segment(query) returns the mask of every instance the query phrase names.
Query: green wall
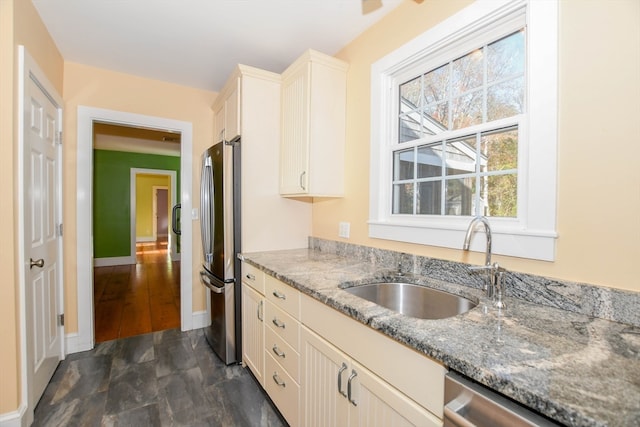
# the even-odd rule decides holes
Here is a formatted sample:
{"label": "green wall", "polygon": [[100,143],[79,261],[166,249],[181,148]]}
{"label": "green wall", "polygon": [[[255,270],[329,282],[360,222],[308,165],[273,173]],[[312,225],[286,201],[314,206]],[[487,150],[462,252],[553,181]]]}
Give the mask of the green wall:
{"label": "green wall", "polygon": [[93,219],[94,258],[98,258],[130,256],[131,237],[130,232],[130,176],[132,168],[138,168],[168,170],[176,171],[177,181],[177,194],[180,195],[180,158],[176,157],[115,151],[94,150]]}

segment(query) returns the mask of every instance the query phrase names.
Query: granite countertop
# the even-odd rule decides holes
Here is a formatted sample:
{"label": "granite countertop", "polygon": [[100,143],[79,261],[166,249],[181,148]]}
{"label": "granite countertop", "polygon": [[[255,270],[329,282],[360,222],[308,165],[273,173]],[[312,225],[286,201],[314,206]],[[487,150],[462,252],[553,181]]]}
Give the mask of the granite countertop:
{"label": "granite countertop", "polygon": [[[498,314],[480,290],[424,277],[398,276],[396,272],[356,259],[309,249],[247,253],[241,256],[245,261],[312,297],[465,375],[563,424],[571,426],[640,426],[640,328],[532,303],[513,298],[506,298],[507,310]],[[442,320],[422,320],[400,314],[345,292],[342,288],[370,282],[390,280],[418,283],[464,296],[480,304],[465,314]]]}

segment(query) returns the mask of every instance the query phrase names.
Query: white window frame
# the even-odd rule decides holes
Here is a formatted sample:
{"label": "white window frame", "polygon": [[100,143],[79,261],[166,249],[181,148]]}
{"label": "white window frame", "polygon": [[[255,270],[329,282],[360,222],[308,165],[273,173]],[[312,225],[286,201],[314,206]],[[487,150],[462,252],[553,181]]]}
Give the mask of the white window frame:
{"label": "white window frame", "polygon": [[[399,80],[411,74],[418,61],[423,65],[428,54],[430,58],[442,56],[452,46],[459,47],[469,35],[479,32],[490,34],[499,26],[524,14],[527,30],[526,98],[528,111],[519,120],[518,197],[518,218],[490,218],[493,241],[493,253],[518,257],[551,261],[555,259],[557,174],[558,51],[558,0],[541,1],[511,0],[479,0],[472,4],[373,64],[371,71],[371,139],[369,237],[450,248],[461,249],[466,229],[471,219],[469,216],[445,216],[395,215],[391,213],[392,183],[392,146],[396,143],[398,114],[397,85],[404,82]],[[484,252],[484,239],[473,239],[471,249]],[[450,59],[443,56],[443,63]]]}

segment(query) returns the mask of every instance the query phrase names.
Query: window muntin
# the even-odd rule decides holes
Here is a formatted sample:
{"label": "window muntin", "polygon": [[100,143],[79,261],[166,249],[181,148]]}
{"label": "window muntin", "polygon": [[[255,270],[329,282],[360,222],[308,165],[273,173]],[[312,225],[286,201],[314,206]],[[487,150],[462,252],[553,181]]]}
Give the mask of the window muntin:
{"label": "window muntin", "polygon": [[392,213],[414,215],[443,215],[464,216],[479,215],[517,218],[518,130],[517,126],[486,131],[479,131],[475,134],[394,151],[393,196]]}
{"label": "window muntin", "polygon": [[[525,29],[523,28],[480,47],[399,85],[398,140],[392,149],[394,168],[392,188],[392,214],[415,215],[449,215],[458,216],[481,215],[517,218],[517,188],[518,129],[521,116],[525,111]],[[453,134],[457,135],[469,128],[478,129],[469,135],[446,138]]]}

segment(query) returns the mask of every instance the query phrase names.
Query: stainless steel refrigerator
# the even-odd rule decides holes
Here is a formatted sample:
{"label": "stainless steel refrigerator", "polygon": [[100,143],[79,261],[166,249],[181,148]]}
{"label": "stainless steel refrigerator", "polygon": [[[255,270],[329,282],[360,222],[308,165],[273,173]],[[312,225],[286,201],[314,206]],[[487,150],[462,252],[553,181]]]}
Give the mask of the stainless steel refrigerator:
{"label": "stainless steel refrigerator", "polygon": [[207,149],[202,156],[201,195],[201,231],[204,258],[200,278],[210,295],[211,326],[205,328],[205,335],[212,348],[225,364],[241,362],[241,342],[240,261],[237,256],[241,249],[240,220],[240,140],[222,141]]}

